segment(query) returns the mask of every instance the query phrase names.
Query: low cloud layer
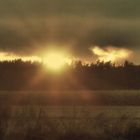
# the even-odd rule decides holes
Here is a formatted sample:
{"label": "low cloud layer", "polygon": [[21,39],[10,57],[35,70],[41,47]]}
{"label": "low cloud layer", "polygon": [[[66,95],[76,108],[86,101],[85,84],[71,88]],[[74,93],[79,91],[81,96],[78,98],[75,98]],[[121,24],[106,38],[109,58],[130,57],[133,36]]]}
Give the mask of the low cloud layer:
{"label": "low cloud layer", "polygon": [[10,61],[21,60],[27,62],[25,61],[38,62],[42,62],[42,59],[40,57],[36,56],[25,56],[17,55],[13,53],[5,52],[0,52],[0,61]]}
{"label": "low cloud layer", "polygon": [[97,46],[96,46],[92,48],[91,49],[91,50],[96,57],[97,60],[106,62],[110,61],[114,63],[114,62],[117,63],[122,63],[120,62],[128,59],[129,59],[132,54],[132,51],[128,49],[122,48],[117,48],[110,46],[112,47],[108,47],[104,48],[104,49]]}

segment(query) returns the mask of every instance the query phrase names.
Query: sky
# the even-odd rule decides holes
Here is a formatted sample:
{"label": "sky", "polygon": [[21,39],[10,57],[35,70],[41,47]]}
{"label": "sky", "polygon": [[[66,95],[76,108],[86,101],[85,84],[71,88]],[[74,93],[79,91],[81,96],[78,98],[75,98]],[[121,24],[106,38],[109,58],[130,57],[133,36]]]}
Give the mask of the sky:
{"label": "sky", "polygon": [[93,60],[98,56],[90,49],[98,46],[98,48],[105,50],[109,47],[117,49],[121,49],[123,48],[133,52],[133,56],[129,59],[136,63],[140,63],[140,55],[139,57],[140,49],[140,0],[0,0],[0,51],[2,52],[11,53],[19,55],[32,55],[39,56],[43,52],[52,47],[65,50],[71,53],[75,57],[83,59]]}

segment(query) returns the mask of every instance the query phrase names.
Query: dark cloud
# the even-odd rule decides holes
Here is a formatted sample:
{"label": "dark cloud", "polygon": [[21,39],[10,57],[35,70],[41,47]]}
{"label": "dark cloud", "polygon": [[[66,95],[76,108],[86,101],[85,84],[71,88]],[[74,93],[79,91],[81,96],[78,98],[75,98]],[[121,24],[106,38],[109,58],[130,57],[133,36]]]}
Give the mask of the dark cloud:
{"label": "dark cloud", "polygon": [[92,15],[101,16],[120,17],[127,18],[131,17],[135,18],[139,18],[140,8],[139,9],[140,1],[138,0],[112,0],[71,0],[69,1],[63,0],[18,0],[0,0],[0,10],[1,16],[15,16],[18,14],[22,14],[26,16],[43,16],[58,15],[56,16],[65,15],[77,15],[82,16],[86,15],[90,16]]}
{"label": "dark cloud", "polygon": [[47,44],[51,42],[56,42],[61,44],[62,43],[72,47],[69,48],[77,55],[88,55],[89,53],[89,48],[94,45],[102,46],[106,46],[110,45],[118,47],[127,47],[131,48],[135,47],[135,48],[140,46],[140,39],[139,41],[140,33],[140,29],[138,25],[137,24],[131,25],[126,25],[122,23],[121,26],[116,23],[107,26],[105,21],[97,21],[96,20],[97,24],[93,21],[88,20],[95,23],[90,25],[88,24],[83,24],[84,20],[83,18],[83,21],[77,21],[73,20],[68,22],[62,20],[58,22],[54,21],[50,21],[50,22],[44,20],[40,21],[31,21],[21,22],[21,20],[18,24],[17,21],[6,24],[1,25],[0,28],[0,48],[4,50],[8,50],[20,52],[32,52],[32,50],[43,47],[40,45],[43,44]]}
{"label": "dark cloud", "polygon": [[86,45],[93,45],[106,46],[111,45],[109,46],[126,47],[138,47],[140,44],[140,39],[139,41],[140,33],[140,28],[136,28],[132,27],[131,26],[126,28],[125,25],[122,25],[122,27],[117,26],[111,27],[111,28],[107,26],[103,28],[101,27],[96,29],[92,29],[94,30],[90,32],[89,33],[85,38],[81,39],[80,43]]}
{"label": "dark cloud", "polygon": [[92,46],[97,45],[103,47],[110,45],[117,47],[124,47],[136,50],[139,50],[140,44],[140,7],[139,9],[140,1],[138,0],[76,0],[72,0],[68,1],[64,0],[0,0],[0,50],[10,51],[18,53],[31,53],[35,50],[44,49],[48,46],[43,44],[48,44],[53,42],[60,44],[65,44],[65,48],[71,50],[74,55],[82,57],[87,57],[91,55],[89,48]]}

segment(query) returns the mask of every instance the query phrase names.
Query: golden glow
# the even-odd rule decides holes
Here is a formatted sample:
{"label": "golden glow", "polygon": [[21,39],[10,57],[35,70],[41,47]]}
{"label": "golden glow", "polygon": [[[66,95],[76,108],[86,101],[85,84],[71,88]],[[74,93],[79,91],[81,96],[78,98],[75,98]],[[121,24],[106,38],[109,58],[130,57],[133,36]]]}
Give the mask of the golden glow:
{"label": "golden glow", "polygon": [[56,51],[49,51],[46,55],[44,59],[44,62],[47,67],[48,68],[52,70],[53,70],[57,71],[62,69],[65,65],[66,64],[71,64],[71,62],[72,62],[70,58],[68,58],[68,56],[64,53]]}
{"label": "golden glow", "polygon": [[41,58],[40,58],[37,56],[22,56],[11,53],[5,52],[0,52],[0,61],[12,61],[20,59],[25,62],[27,61],[31,61],[32,62],[37,61],[41,62]]}
{"label": "golden glow", "polygon": [[92,48],[92,52],[97,56],[100,61],[106,61],[104,62],[110,61],[114,62],[129,58],[131,53],[132,53],[130,50],[122,48],[109,47],[105,49],[99,48],[101,47],[95,46],[97,47]]}

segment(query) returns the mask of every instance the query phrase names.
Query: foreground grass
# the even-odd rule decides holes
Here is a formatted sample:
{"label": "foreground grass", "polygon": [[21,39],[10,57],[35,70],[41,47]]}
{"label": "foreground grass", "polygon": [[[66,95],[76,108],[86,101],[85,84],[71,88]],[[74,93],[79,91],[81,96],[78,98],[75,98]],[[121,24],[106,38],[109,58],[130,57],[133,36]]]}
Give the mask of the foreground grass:
{"label": "foreground grass", "polygon": [[0,110],[0,140],[139,140],[140,138],[140,120],[124,114],[119,117],[115,118],[109,117],[108,114],[102,113],[97,114],[94,118],[92,118],[86,114],[83,117],[79,118],[76,117],[74,111],[73,117],[70,118],[66,117],[52,117],[50,118],[46,111],[42,107],[38,107],[38,109],[35,107],[28,106],[23,109],[19,108],[15,112],[10,105],[6,107],[1,107]]}

